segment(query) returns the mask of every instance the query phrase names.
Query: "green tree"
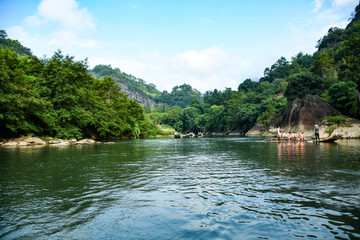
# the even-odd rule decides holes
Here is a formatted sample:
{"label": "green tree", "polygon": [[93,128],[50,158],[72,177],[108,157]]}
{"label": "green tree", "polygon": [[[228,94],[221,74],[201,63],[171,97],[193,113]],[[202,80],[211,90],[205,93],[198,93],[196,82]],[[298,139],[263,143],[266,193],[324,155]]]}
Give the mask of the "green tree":
{"label": "green tree", "polygon": [[266,81],[271,83],[272,82],[277,78],[285,78],[289,76],[291,72],[291,67],[289,63],[286,59],[285,57],[281,57],[281,58],[277,60],[277,62],[272,65],[270,69],[268,68],[267,67],[264,71],[264,77],[260,78],[259,82],[262,83],[260,82]]}
{"label": "green tree", "polygon": [[267,98],[261,102],[260,110],[261,112],[260,116],[257,118],[257,122],[261,124],[264,130],[268,129],[274,122],[284,111],[287,104],[287,102],[285,98],[281,98],[277,99],[273,98]]}
{"label": "green tree", "polygon": [[168,91],[163,91],[161,95],[156,101],[159,102],[166,103],[170,106],[179,106],[182,108],[184,108],[192,103],[194,99],[196,99],[200,101],[201,95],[201,93],[187,84],[182,84],[184,85],[176,86],[173,88],[171,93],[166,92]]}
{"label": "green tree", "polygon": [[[360,77],[360,33],[355,32],[351,36],[349,40],[345,42],[345,48],[346,56],[343,60],[340,66],[340,70],[339,76],[340,80],[347,81],[351,81],[355,82],[359,81]],[[360,22],[354,25],[357,26],[360,28]]]}
{"label": "green tree", "polygon": [[182,119],[183,117],[182,108],[178,106],[174,106],[169,110],[167,114],[165,114],[163,119],[161,123],[172,126],[174,129],[180,132],[183,132],[183,123]]}
{"label": "green tree", "polygon": [[222,132],[227,129],[225,129],[225,120],[224,118],[225,108],[223,105],[219,106],[214,105],[210,107],[209,113],[206,114],[206,124],[205,128],[207,132]]}
{"label": "green tree", "polygon": [[253,127],[256,122],[257,119],[261,113],[260,108],[260,104],[256,104],[244,103],[240,108],[237,114],[237,124],[241,129],[244,133],[245,133]]}
{"label": "green tree", "polygon": [[284,96],[287,97],[288,101],[291,101],[297,98],[302,98],[307,94],[318,95],[322,92],[321,88],[323,81],[324,80],[320,77],[315,75],[310,72],[301,72],[303,73],[294,74],[289,77],[288,85],[287,86],[285,91]]}
{"label": "green tree", "polygon": [[349,81],[347,82],[342,82],[336,83],[331,86],[328,91],[328,95],[327,100],[334,108],[338,110],[343,114],[347,116],[355,117],[357,116],[358,106],[358,101],[357,96],[355,91],[356,85],[354,82]]}
{"label": "green tree", "polygon": [[257,87],[259,83],[257,82],[255,82],[250,79],[246,79],[245,81],[238,86],[238,90],[239,92],[243,92],[245,93],[249,91],[250,90],[254,91]]}
{"label": "green tree", "polygon": [[49,106],[49,102],[47,100],[40,96],[38,89],[33,89],[37,79],[31,76],[27,76],[22,68],[22,59],[13,51],[8,49],[4,50],[0,48],[0,137],[10,137],[15,135],[19,135],[31,133],[36,134],[42,134],[45,130],[43,129],[44,125],[43,123],[47,116],[45,109]]}
{"label": "green tree", "polygon": [[195,120],[200,114],[199,110],[197,108],[193,107],[187,107],[181,112],[183,113],[182,120],[183,124],[183,128],[181,128],[185,131],[196,132],[200,131],[200,127],[198,126],[197,125]]}
{"label": "green tree", "polygon": [[319,51],[325,48],[328,48],[339,42],[344,41],[346,37],[344,33],[345,33],[343,29],[335,27],[334,28],[330,28],[328,31],[328,34],[321,38],[318,42],[317,47]]}

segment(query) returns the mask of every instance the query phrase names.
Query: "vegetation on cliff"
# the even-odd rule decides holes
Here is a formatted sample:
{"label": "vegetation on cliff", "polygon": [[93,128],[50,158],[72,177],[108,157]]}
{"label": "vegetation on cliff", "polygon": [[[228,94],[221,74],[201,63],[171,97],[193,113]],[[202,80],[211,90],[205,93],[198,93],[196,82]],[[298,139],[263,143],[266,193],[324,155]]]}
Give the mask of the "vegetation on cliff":
{"label": "vegetation on cliff", "polygon": [[162,93],[158,90],[157,90],[155,85],[151,83],[146,83],[143,79],[137,78],[130,74],[123,72],[118,68],[113,69],[110,65],[96,65],[94,68],[89,71],[90,74],[97,78],[101,79],[105,77],[111,77],[115,79],[115,81],[122,83],[128,86],[133,89],[137,90],[141,92],[146,96],[153,100],[157,99],[160,95]]}

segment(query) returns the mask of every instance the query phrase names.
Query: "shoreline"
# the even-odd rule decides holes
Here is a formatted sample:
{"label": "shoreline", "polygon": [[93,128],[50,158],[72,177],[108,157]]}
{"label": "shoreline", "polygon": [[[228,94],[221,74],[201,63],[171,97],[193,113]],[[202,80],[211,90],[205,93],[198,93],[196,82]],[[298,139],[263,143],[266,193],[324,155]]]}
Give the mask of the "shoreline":
{"label": "shoreline", "polygon": [[[92,139],[86,138],[78,140],[74,139],[67,140],[59,139],[46,138],[36,137],[18,137],[20,138],[2,139],[0,141],[0,147],[30,147],[53,146],[65,146],[76,145],[80,146],[84,145],[105,144],[115,144],[114,140],[115,141],[126,140],[135,140],[135,138],[108,139],[100,141],[96,141]],[[207,135],[207,137],[228,137],[226,136],[233,137],[248,137],[250,138],[255,137],[259,137],[276,138],[277,136],[273,134],[263,135],[250,135],[246,136],[244,135],[240,135],[222,134],[218,133],[214,135]],[[156,136],[152,136],[140,138],[138,139],[155,139],[174,138],[174,135],[158,135]],[[349,139],[360,140],[360,136],[354,137],[348,136],[344,136],[337,140],[345,140]],[[313,138],[310,136],[305,136],[309,141]],[[324,134],[322,138],[328,138]]]}
{"label": "shoreline", "polygon": [[[4,139],[0,139],[0,147],[22,147],[45,146],[60,146],[81,145],[104,144],[114,144],[114,141],[127,140],[131,140],[136,138],[132,138],[104,139],[99,141],[89,138],[79,139],[81,140],[73,139],[60,139],[48,137],[29,137],[21,136],[23,137]],[[171,135],[158,135],[154,136],[151,136],[139,138],[140,139],[152,139],[169,138],[174,137]]]}

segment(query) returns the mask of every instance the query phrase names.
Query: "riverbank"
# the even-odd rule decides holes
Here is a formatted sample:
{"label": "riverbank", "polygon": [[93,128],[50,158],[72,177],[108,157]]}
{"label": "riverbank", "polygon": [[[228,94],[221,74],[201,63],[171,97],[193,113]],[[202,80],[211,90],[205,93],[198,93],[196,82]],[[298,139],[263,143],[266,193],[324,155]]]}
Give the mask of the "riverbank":
{"label": "riverbank", "polygon": [[43,146],[47,145],[54,146],[61,146],[78,145],[95,144],[102,143],[96,141],[92,139],[84,139],[78,140],[74,139],[66,140],[61,139],[45,138],[44,139],[37,137],[21,137],[13,139],[5,140],[0,141],[0,146],[9,147],[17,147],[38,146]]}
{"label": "riverbank", "polygon": [[[319,125],[319,129],[320,137],[324,138],[331,137],[337,135],[342,135],[346,139],[360,139],[360,121],[352,118],[348,118],[344,123],[340,125],[336,125],[328,123],[329,122],[324,121]],[[263,130],[260,125],[256,125],[244,135],[249,136],[258,136],[277,137],[277,128],[273,127],[266,131]],[[304,132],[305,138],[310,138],[314,136],[314,129],[303,129],[293,128],[289,126],[282,128],[281,127],[281,131],[290,132],[294,132],[294,131],[299,133]]]}
{"label": "riverbank", "polygon": [[[61,146],[80,145],[103,144],[114,144],[113,139],[110,140],[98,141],[91,139],[87,138],[78,140],[76,139],[65,140],[63,139],[56,139],[48,137],[41,138],[39,137],[29,137],[21,136],[23,137],[8,139],[0,139],[0,147],[17,147],[40,146],[47,146],[45,145],[54,146]],[[169,138],[173,138],[173,135],[155,135],[157,136],[152,136],[144,137],[144,139],[148,139]],[[124,140],[124,138],[120,139],[115,139],[118,140]],[[131,138],[125,138],[128,139],[133,139]]]}

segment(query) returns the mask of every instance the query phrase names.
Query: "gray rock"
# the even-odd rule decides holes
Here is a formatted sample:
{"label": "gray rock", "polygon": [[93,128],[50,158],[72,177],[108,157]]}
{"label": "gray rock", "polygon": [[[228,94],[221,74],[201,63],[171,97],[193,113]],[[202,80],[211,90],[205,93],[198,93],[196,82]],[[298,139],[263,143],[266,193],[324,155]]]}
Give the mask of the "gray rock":
{"label": "gray rock", "polygon": [[1,145],[4,146],[12,146],[10,147],[14,146],[17,146],[18,144],[18,142],[11,141],[7,142]]}
{"label": "gray rock", "polygon": [[74,144],[80,145],[89,144],[95,144],[95,141],[92,139],[83,139],[78,141]]}
{"label": "gray rock", "polygon": [[66,141],[63,141],[56,144],[51,145],[53,146],[67,146],[71,145],[70,142]]}
{"label": "gray rock", "polygon": [[343,138],[360,138],[360,121],[356,119],[349,119],[348,124],[347,122],[346,126],[341,126],[337,128],[332,132],[331,136],[333,136],[337,134],[339,135],[341,134]]}
{"label": "gray rock", "polygon": [[63,140],[62,139],[59,139],[55,140],[51,140],[47,143],[51,145],[54,144],[58,144],[63,142]]}
{"label": "gray rock", "polygon": [[282,129],[290,129],[294,131],[298,131],[313,130],[315,124],[320,124],[323,118],[327,116],[337,116],[342,114],[332,107],[325,101],[320,98],[320,97],[308,94],[302,99],[296,99],[287,105],[282,118],[280,125]]}
{"label": "gray rock", "polygon": [[46,142],[39,138],[35,137],[30,137],[23,140],[26,142],[31,144],[29,145],[46,145]]}
{"label": "gray rock", "polygon": [[121,80],[115,83],[121,87],[121,92],[122,92],[128,95],[129,98],[137,101],[140,105],[144,106],[157,107],[157,104],[151,99],[145,95],[141,92],[137,90],[132,88],[125,84],[121,82],[122,80],[119,75],[113,74],[111,77],[116,80]]}
{"label": "gray rock", "polygon": [[20,141],[17,146],[27,146],[31,145],[31,144],[25,141]]}

